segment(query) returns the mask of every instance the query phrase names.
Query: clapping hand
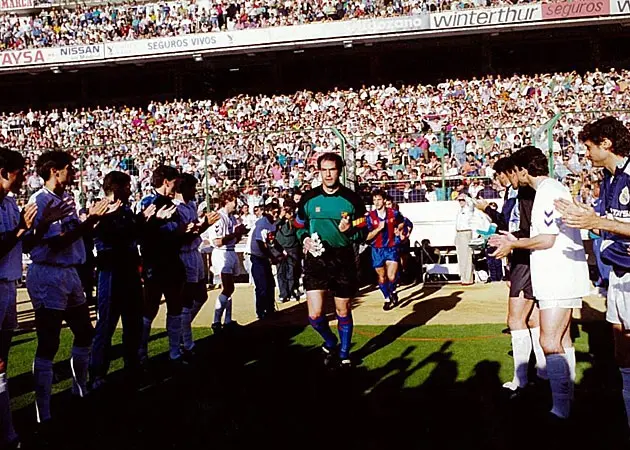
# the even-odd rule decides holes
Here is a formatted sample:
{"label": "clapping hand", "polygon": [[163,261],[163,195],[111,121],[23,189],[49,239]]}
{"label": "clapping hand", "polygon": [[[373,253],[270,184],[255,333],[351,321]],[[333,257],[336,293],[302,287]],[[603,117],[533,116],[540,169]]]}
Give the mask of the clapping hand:
{"label": "clapping hand", "polygon": [[588,229],[597,229],[598,227],[597,220],[598,222],[599,217],[592,207],[578,201],[577,199],[572,202],[566,199],[555,199],[554,204],[557,211],[562,215],[562,219],[565,224],[571,228]]}
{"label": "clapping hand", "polygon": [[518,240],[515,236],[510,233],[501,230],[501,234],[493,235],[489,239],[487,244],[491,247],[496,247],[496,249],[490,256],[500,259],[509,255],[513,249],[512,244]]}
{"label": "clapping hand", "polygon": [[24,208],[21,213],[21,223],[23,224],[23,228],[26,230],[30,229],[33,225],[38,209],[36,203],[30,203],[32,204],[27,204]]}
{"label": "clapping hand", "polygon": [[53,223],[71,215],[76,210],[73,198],[68,197],[62,201],[55,204],[54,199],[51,199],[46,205],[42,213],[42,221],[45,223]]}

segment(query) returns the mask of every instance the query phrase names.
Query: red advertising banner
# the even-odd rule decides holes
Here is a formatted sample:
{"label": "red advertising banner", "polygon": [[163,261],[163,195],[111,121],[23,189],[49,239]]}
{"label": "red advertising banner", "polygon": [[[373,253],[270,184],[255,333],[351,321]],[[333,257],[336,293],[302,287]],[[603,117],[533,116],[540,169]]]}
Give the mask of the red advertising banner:
{"label": "red advertising banner", "polygon": [[551,20],[608,15],[610,14],[610,0],[570,0],[544,4],[542,6],[542,11],[543,19],[547,20]]}
{"label": "red advertising banner", "polygon": [[0,0],[0,10],[11,10],[29,8],[34,8],[34,0]]}

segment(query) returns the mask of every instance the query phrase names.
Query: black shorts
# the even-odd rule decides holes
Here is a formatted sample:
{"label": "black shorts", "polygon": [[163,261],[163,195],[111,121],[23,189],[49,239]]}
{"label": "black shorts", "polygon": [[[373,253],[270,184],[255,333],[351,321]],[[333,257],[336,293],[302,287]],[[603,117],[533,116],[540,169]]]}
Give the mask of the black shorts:
{"label": "black shorts", "polygon": [[334,296],[340,298],[352,298],[355,294],[358,283],[357,276],[357,268],[355,262],[355,255],[352,247],[336,248],[326,247],[324,253],[318,257],[314,257],[310,254],[307,254],[304,262],[304,286],[306,291],[327,290],[331,291]]}
{"label": "black shorts", "polygon": [[525,264],[519,264],[511,266],[510,270],[510,277],[509,275],[510,283],[510,298],[515,298],[519,297],[520,293],[523,292],[524,298],[527,299],[534,300],[533,290],[531,280],[531,275],[530,266]]}

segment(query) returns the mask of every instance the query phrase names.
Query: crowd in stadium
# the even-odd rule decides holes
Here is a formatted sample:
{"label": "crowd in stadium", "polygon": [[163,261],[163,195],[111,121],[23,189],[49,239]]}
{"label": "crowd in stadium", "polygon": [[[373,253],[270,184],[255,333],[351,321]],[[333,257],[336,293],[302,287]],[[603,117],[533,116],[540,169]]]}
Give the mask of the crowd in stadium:
{"label": "crowd in stadium", "polygon": [[278,0],[234,2],[219,2],[190,1],[151,3],[134,2],[114,5],[86,6],[77,5],[74,9],[50,8],[29,16],[11,13],[0,16],[1,50],[12,50],[69,45],[75,45],[220,31],[229,31],[263,27],[296,25],[324,21],[423,14],[429,12],[522,3],[502,0],[397,0],[390,2],[379,0],[359,0],[347,2],[328,0],[324,1]]}
{"label": "crowd in stadium", "polygon": [[[208,148],[209,186],[215,194],[227,187],[236,187],[250,195],[255,187],[262,196],[275,187],[286,190],[316,186],[319,182],[314,163],[321,153],[340,150],[340,140],[328,127],[337,127],[355,153],[357,181],[396,188],[398,201],[433,199],[431,182],[442,175],[442,165],[430,146],[443,143],[450,152],[445,159],[444,174],[450,177],[493,177],[492,165],[498,157],[531,142],[542,126],[557,112],[578,111],[563,116],[554,128],[555,175],[575,187],[574,194],[578,196],[580,185],[590,185],[589,164],[577,139],[577,130],[594,117],[588,110],[630,110],[630,100],[626,93],[630,72],[611,70],[607,72],[542,74],[533,76],[489,77],[467,80],[448,80],[436,85],[374,86],[315,93],[303,90],[292,95],[260,96],[238,96],[221,102],[184,100],[149,104],[146,108],[126,107],[100,107],[77,110],[25,111],[0,115],[0,143],[34,156],[48,148],[70,148],[77,157],[84,148],[82,186],[89,198],[98,198],[102,176],[113,169],[128,170],[133,176],[133,191],[139,197],[148,190],[152,169],[160,162],[172,164],[197,176],[202,186],[206,185],[204,165],[204,137],[213,136]],[[34,174],[34,157],[29,160],[31,175],[28,185],[31,192],[42,184]],[[627,124],[630,113],[619,112],[618,117]],[[419,196],[409,196],[414,189],[421,191]],[[282,134],[272,130],[291,130]],[[483,189],[482,181],[474,189]]]}

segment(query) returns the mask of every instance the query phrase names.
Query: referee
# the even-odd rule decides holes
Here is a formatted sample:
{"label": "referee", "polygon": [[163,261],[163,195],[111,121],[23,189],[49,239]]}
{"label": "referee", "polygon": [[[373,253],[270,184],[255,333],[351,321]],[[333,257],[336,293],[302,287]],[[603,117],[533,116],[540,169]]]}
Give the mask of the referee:
{"label": "referee", "polygon": [[[349,356],[353,325],[350,304],[351,297],[355,294],[358,284],[353,243],[365,240],[366,234],[365,207],[359,195],[340,184],[339,176],[344,164],[340,156],[333,153],[325,153],[319,157],[317,163],[322,181],[322,185],[305,193],[300,201],[295,222],[298,238],[302,242],[305,255],[304,270],[304,284],[307,296],[309,322],[325,341],[322,349],[325,356],[325,365],[329,366],[339,358],[340,367],[347,368],[353,366]],[[322,313],[324,300],[328,292],[334,296],[340,343],[339,351],[337,337],[332,332],[326,318]]]}

